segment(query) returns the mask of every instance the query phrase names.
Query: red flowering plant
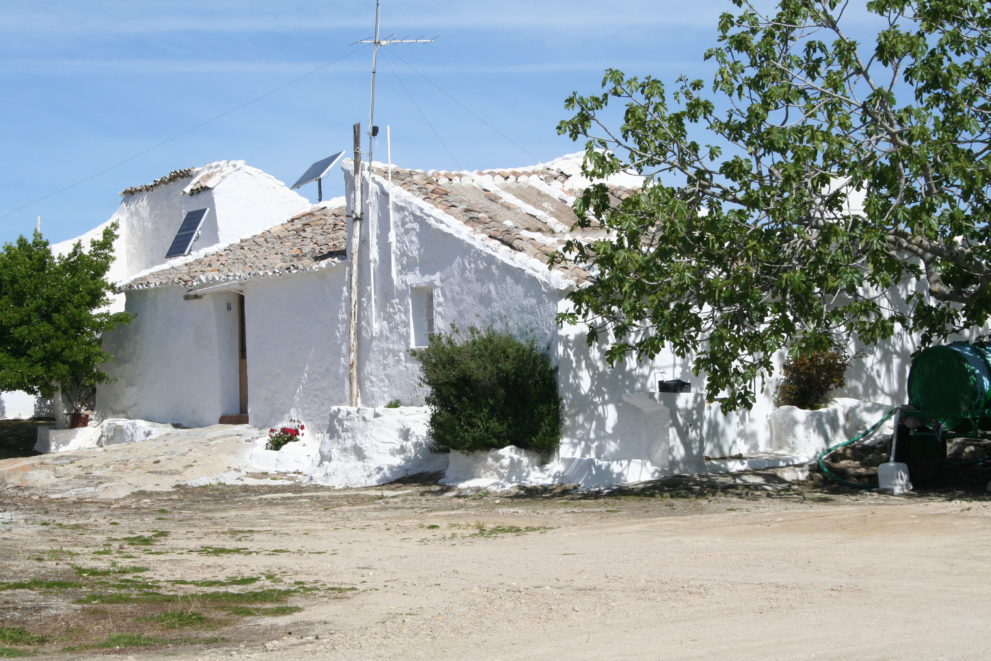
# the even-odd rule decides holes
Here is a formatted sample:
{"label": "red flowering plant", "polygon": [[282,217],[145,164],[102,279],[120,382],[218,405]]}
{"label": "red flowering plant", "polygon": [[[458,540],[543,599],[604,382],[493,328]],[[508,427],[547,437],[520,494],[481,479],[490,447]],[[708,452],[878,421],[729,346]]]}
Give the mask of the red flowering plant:
{"label": "red flowering plant", "polygon": [[278,451],[288,443],[298,441],[305,430],[305,426],[298,420],[294,419],[290,419],[287,425],[276,428],[269,428],[269,438],[265,449]]}

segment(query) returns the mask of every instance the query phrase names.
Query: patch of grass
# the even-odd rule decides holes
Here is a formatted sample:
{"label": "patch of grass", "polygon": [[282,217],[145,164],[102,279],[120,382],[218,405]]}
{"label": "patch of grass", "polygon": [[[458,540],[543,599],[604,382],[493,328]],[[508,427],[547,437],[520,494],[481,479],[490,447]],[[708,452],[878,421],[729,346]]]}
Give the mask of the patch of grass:
{"label": "patch of grass", "polygon": [[201,627],[209,625],[214,621],[198,612],[185,610],[187,611],[169,611],[147,618],[147,619],[167,629],[172,629],[196,627]]}
{"label": "patch of grass", "polygon": [[[276,603],[285,601],[291,595],[315,590],[317,588],[297,587],[292,589],[268,589],[242,592],[234,591],[217,591],[201,593],[165,593],[149,590],[127,593],[116,593],[100,592],[88,594],[75,600],[75,604],[125,604],[181,602],[185,604],[207,605]],[[355,588],[331,588],[336,592],[346,592]]]}
{"label": "patch of grass", "polygon": [[171,583],[181,585],[191,585],[199,587],[216,587],[221,586],[244,585],[252,584],[260,580],[260,577],[250,577],[237,577],[226,579],[190,580],[179,579],[170,581]]}
{"label": "patch of grass", "polygon": [[240,547],[228,547],[204,546],[192,551],[192,552],[209,555],[249,554],[254,553],[251,549]]}
{"label": "patch of grass", "polygon": [[173,641],[167,639],[147,636],[143,634],[124,633],[109,635],[105,640],[94,646],[101,648],[132,647],[146,647],[168,644]]}
{"label": "patch of grass", "polygon": [[38,645],[45,642],[45,637],[33,634],[22,628],[16,627],[14,628],[0,628],[0,643],[8,645]]}
{"label": "patch of grass", "polygon": [[125,537],[120,540],[135,546],[150,546],[157,542],[161,538],[168,536],[168,532],[159,530],[155,530],[148,535],[136,535]]}
{"label": "patch of grass", "polygon": [[436,524],[428,524],[423,526],[424,528],[429,529],[436,529],[440,528],[440,525]]}
{"label": "patch of grass", "polygon": [[487,527],[480,522],[475,524],[476,532],[470,537],[492,537],[502,535],[520,535],[535,532],[540,532],[552,529],[551,527],[537,526],[529,526],[523,527],[511,525],[507,526],[499,526]]}
{"label": "patch of grass", "polygon": [[4,583],[0,583],[0,591],[7,590],[27,589],[27,590],[50,589],[70,589],[84,587],[80,583],[72,581],[37,579],[36,578],[25,581]]}
{"label": "patch of grass", "polygon": [[92,555],[112,555],[114,552],[112,548],[107,547],[107,548],[92,552]]}
{"label": "patch of grass", "polygon": [[323,588],[323,590],[329,592],[339,594],[343,594],[357,591],[357,588],[351,587],[332,586]]}
{"label": "patch of grass", "polygon": [[97,576],[101,576],[122,575],[140,573],[150,571],[149,567],[143,567],[139,566],[129,567],[114,566],[104,569],[81,567],[83,566],[72,565],[72,568],[76,571],[77,575],[90,577]]}
{"label": "patch of grass", "polygon": [[173,594],[169,594],[152,591],[144,591],[137,593],[104,593],[100,592],[87,594],[75,600],[74,603],[79,604],[111,604],[144,603],[166,602],[181,599],[183,595]]}
{"label": "patch of grass", "polygon": [[131,579],[120,579],[116,581],[97,581],[98,585],[104,588],[119,590],[134,591],[153,592],[158,590],[160,586],[157,582]]}
{"label": "patch of grass", "polygon": [[157,513],[162,514],[167,514],[171,511],[165,508],[159,508],[157,511]]}
{"label": "patch of grass", "polygon": [[26,657],[34,655],[30,651],[13,648],[4,647],[0,647],[0,658],[11,658]]}
{"label": "patch of grass", "polygon": [[233,615],[242,616],[279,616],[291,614],[302,611],[302,607],[293,606],[255,607],[237,606],[226,606],[221,609]]}
{"label": "patch of grass", "polygon": [[235,604],[268,603],[285,601],[292,594],[307,591],[303,588],[289,589],[277,589],[272,588],[260,590],[241,592],[230,591],[226,592],[209,592],[195,595],[195,599],[205,602]]}

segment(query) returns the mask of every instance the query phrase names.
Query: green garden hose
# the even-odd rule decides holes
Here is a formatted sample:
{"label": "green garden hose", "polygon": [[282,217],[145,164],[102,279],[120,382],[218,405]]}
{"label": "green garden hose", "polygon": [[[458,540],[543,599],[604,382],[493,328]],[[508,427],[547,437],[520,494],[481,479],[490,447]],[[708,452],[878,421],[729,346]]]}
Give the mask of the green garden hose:
{"label": "green garden hose", "polygon": [[853,438],[836,444],[829,447],[818,455],[817,460],[817,464],[824,475],[838,483],[855,488],[864,489],[869,489],[874,488],[874,484],[867,484],[851,481],[840,477],[831,471],[825,464],[824,459],[834,451],[851,444],[865,440],[874,434],[882,425],[899,411],[901,407],[895,407],[890,410],[878,421],[866,430]]}

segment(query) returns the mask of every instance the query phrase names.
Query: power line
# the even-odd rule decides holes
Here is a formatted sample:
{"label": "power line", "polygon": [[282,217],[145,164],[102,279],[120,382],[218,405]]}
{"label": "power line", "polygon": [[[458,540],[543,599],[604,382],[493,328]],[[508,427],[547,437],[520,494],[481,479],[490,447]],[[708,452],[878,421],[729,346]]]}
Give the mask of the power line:
{"label": "power line", "polygon": [[464,169],[442,138],[409,90],[390,62],[386,57],[386,62],[411,101],[435,137],[453,161],[459,170],[464,170]]}
{"label": "power line", "polygon": [[1,220],[38,203],[81,185],[131,162],[213,122],[236,112],[250,105],[272,96],[310,77],[353,55],[362,48],[356,48],[345,54],[279,86],[198,123],[144,150],[99,171],[58,189],[1,215]]}
{"label": "power line", "polygon": [[513,146],[525,154],[536,163],[540,159],[515,141],[511,137],[504,133],[497,127],[465,105],[435,82],[408,62],[397,53],[392,53],[397,57],[410,69],[419,75],[454,103],[487,126]]}

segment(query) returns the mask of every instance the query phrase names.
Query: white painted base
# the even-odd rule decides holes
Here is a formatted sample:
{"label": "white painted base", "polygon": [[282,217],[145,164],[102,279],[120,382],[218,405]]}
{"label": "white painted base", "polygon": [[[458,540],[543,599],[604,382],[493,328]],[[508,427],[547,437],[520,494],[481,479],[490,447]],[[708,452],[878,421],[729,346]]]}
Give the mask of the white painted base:
{"label": "white painted base", "polygon": [[132,420],[120,418],[110,418],[98,425],[71,429],[55,429],[39,425],[37,441],[33,450],[43,453],[48,453],[78,450],[142,441],[172,430],[173,426],[141,420]]}
{"label": "white painted base", "polygon": [[268,439],[267,435],[255,441],[254,445],[248,454],[247,460],[251,469],[268,472],[300,472],[308,475],[314,472],[320,461],[319,441],[314,438],[305,437],[301,440],[290,442],[277,451],[265,449]]}
{"label": "white painted base", "polygon": [[70,451],[94,448],[99,446],[100,432],[99,427],[88,427],[68,429],[56,429],[45,426],[38,426],[37,440],[33,450],[42,453],[49,453]]}
{"label": "white painted base", "polygon": [[[820,452],[833,444],[854,438],[882,418],[891,407],[887,405],[846,398],[837,398],[830,407],[818,410],[806,410],[791,406],[779,407],[772,412],[770,418],[772,451],[791,454],[803,460],[812,460]],[[890,419],[878,433],[882,435],[891,433],[893,424]]]}
{"label": "white painted base", "polygon": [[352,487],[384,484],[410,475],[444,471],[448,463],[448,455],[431,452],[428,434],[429,410],[425,407],[378,408],[341,406],[331,408],[327,438],[322,441],[319,449],[320,463],[311,476],[314,482],[335,487]]}

